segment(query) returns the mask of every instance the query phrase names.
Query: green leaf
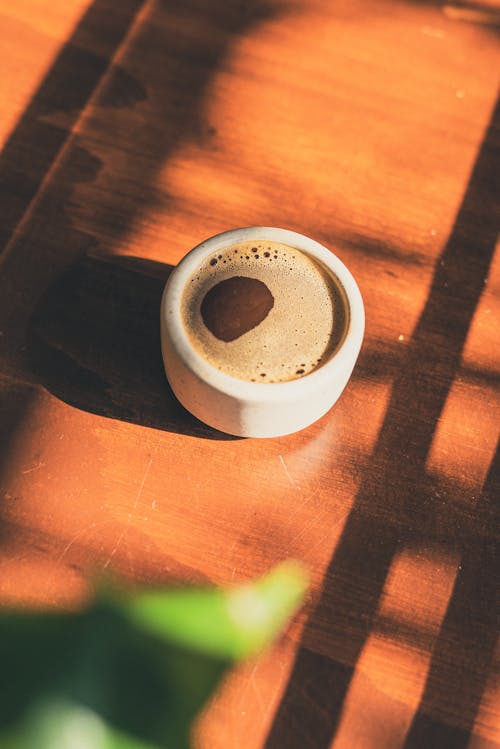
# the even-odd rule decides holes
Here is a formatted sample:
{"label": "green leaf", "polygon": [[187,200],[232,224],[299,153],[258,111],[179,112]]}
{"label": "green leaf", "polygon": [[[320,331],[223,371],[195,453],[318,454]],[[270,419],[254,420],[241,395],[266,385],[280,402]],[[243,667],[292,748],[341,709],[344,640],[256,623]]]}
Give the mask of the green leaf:
{"label": "green leaf", "polygon": [[13,612],[3,610],[0,615],[0,749],[184,749],[189,749],[189,725],[232,661],[254,654],[271,642],[298,606],[305,591],[306,582],[303,568],[288,561],[259,581],[229,590],[156,590],[130,595],[118,590],[109,590],[88,610],[77,614]]}
{"label": "green leaf", "polygon": [[32,749],[91,749],[155,749],[154,745],[131,738],[109,727],[97,713],[81,705],[73,704],[61,699],[47,697],[31,708],[20,725],[0,738],[0,749]]}
{"label": "green leaf", "polygon": [[140,594],[124,606],[124,610],[131,620],[145,631],[156,634],[171,642],[222,658],[237,659],[248,657],[256,653],[274,638],[302,600],[307,583],[304,568],[295,562],[289,561],[281,564],[261,580],[229,590],[191,590],[187,589],[170,591],[167,595],[160,591],[151,591]]}

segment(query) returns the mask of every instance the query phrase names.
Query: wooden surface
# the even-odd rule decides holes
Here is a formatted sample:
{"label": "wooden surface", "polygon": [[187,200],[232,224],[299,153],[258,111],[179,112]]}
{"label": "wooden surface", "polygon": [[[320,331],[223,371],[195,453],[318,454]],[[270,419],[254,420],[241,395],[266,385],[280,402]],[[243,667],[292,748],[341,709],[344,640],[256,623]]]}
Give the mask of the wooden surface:
{"label": "wooden surface", "polygon": [[[499,207],[498,4],[325,0],[184,0],[51,0],[0,2],[1,81],[0,160],[0,411],[0,602],[73,608],[91,596],[93,574],[111,569],[135,584],[172,581],[230,584],[259,575],[286,557],[306,561],[313,581],[306,607],[273,650],[233,672],[195,728],[200,749],[492,749],[500,746],[498,473],[500,272]],[[335,408],[313,427],[285,439],[231,440],[197,422],[176,403],[163,377],[158,338],[158,303],[167,274],[189,248],[216,232],[245,225],[276,225],[304,232],[334,249],[358,279],[367,309],[367,335],[352,380]]]}

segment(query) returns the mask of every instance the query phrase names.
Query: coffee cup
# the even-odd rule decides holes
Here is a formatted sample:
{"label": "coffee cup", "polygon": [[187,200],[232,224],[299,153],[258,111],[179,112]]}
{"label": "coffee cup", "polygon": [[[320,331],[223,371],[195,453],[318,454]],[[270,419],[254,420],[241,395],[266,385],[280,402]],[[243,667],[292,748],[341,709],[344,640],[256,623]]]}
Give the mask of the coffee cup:
{"label": "coffee cup", "polygon": [[360,350],[364,332],[364,307],[359,289],[351,273],[335,254],[316,241],[293,231],[269,227],[250,227],[225,232],[202,242],[183,258],[168,279],[161,302],[161,344],[166,376],[175,395],[188,411],[209,426],[232,435],[247,437],[271,437],[289,434],[305,428],[320,418],[334,405],[348,382]]}

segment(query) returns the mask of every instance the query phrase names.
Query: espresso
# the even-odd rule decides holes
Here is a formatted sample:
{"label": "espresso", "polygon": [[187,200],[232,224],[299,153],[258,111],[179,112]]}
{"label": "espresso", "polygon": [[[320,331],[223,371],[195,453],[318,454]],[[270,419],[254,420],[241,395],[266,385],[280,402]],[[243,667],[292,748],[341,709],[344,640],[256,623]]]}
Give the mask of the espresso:
{"label": "espresso", "polygon": [[342,342],[347,326],[347,307],[344,294],[336,279],[315,260],[300,250],[276,242],[254,241],[234,244],[216,252],[205,260],[188,282],[182,300],[182,320],[191,343],[200,355],[216,368],[232,376],[252,382],[273,383],[293,380],[310,373],[328,360]]}

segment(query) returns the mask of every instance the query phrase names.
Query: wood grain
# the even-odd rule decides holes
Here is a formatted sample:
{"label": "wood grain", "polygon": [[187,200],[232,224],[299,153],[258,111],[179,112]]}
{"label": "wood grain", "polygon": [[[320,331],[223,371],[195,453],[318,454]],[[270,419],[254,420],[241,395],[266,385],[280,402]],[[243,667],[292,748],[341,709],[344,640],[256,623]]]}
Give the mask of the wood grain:
{"label": "wood grain", "polygon": [[[0,601],[41,606],[76,607],[91,595],[94,574],[111,569],[136,585],[167,581],[231,583],[258,575],[283,558],[296,557],[308,563],[312,582],[306,607],[274,649],[232,673],[194,731],[200,749],[422,749],[489,749],[500,745],[498,537],[498,330],[500,321],[498,35],[495,3],[467,3],[483,20],[431,2],[260,0],[248,5],[238,0],[141,0],[51,3],[23,0],[14,7],[0,2],[0,36],[7,82],[2,84],[1,156],[0,437]],[[167,274],[189,248],[218,231],[245,225],[282,225],[321,240],[339,254],[359,281],[367,309],[367,332],[359,362],[341,401],[319,422],[297,435],[269,440],[233,440],[197,422],[175,400],[164,379],[158,341],[158,304]]]}

